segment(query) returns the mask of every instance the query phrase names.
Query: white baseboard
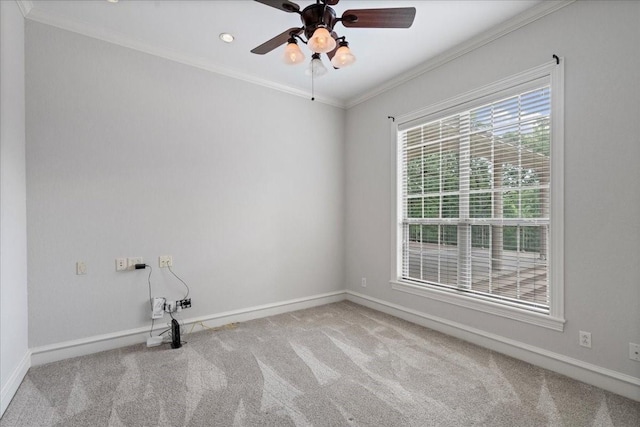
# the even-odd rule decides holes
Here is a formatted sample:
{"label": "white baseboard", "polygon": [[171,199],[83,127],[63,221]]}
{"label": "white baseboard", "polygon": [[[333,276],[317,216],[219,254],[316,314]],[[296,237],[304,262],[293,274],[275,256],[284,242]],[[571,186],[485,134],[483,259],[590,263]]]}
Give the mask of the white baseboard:
{"label": "white baseboard", "polygon": [[347,300],[394,316],[498,352],[592,385],[640,402],[640,378],[635,377],[595,365],[560,354],[451,321],[351,291],[346,291]]}
{"label": "white baseboard", "polygon": [[[99,352],[145,342],[149,332],[149,326],[139,328],[47,345],[31,349],[31,365],[36,366],[65,359]],[[328,293],[263,305],[187,319],[181,322],[185,325],[196,324],[202,322],[207,322],[207,326],[214,327],[236,322],[241,322],[308,308],[340,301],[346,298],[346,291],[338,291]],[[158,328],[166,329],[164,325]]]}
{"label": "white baseboard", "polygon": [[8,406],[18,389],[31,365],[31,352],[27,350],[19,364],[12,373],[7,381],[3,386],[0,393],[0,416],[1,418]]}
{"label": "white baseboard", "polygon": [[[601,388],[640,402],[640,379],[615,371],[484,331],[351,291],[337,291],[329,293],[204,316],[183,320],[185,325],[207,322],[207,326],[214,327],[236,322],[242,322],[340,301],[346,299],[353,302],[441,332],[558,373]],[[2,413],[16,391],[29,367],[74,357],[145,342],[150,328],[145,327],[34,348],[27,354],[2,391]]]}

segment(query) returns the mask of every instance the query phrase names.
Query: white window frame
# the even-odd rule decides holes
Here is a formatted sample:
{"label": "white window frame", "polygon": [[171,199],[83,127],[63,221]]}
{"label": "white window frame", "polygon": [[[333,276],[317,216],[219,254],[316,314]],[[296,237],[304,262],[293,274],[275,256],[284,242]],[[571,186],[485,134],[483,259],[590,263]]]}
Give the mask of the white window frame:
{"label": "white window frame", "polygon": [[[392,135],[392,178],[396,181],[391,185],[395,192],[393,199],[392,228],[391,287],[395,290],[547,328],[558,331],[563,331],[565,321],[564,314],[564,59],[560,58],[559,64],[553,61],[437,104],[397,118],[394,123]],[[399,137],[399,128],[411,126],[411,122],[423,122],[453,114],[509,96],[514,96],[519,87],[539,80],[545,80],[551,85],[551,114],[550,118],[551,146],[551,158],[550,215],[548,271],[549,283],[549,313],[540,313],[515,306],[504,304],[492,299],[476,295],[470,295],[451,289],[402,279],[402,169],[398,163],[402,152],[402,142]]]}

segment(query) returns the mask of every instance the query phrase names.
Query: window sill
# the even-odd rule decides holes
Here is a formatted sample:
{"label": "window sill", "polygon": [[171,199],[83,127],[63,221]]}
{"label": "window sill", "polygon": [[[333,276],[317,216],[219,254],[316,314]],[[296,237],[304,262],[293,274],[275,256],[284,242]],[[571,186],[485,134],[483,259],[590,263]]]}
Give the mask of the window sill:
{"label": "window sill", "polygon": [[480,299],[459,294],[454,291],[445,290],[426,285],[420,285],[406,281],[396,280],[391,280],[392,289],[410,294],[428,298],[494,315],[562,332],[564,328],[565,319],[554,317],[550,315],[538,313],[519,308]]}

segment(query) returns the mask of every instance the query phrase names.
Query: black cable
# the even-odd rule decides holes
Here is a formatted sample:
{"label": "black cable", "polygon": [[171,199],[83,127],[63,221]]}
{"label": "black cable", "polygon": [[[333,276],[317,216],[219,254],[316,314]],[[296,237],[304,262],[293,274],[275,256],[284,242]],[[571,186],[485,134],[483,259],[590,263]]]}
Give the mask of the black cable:
{"label": "black cable", "polygon": [[[171,312],[169,312],[171,318],[176,320],[182,328],[183,327],[185,326],[185,323],[183,319],[178,318],[174,318],[173,313]],[[178,315],[177,311],[176,314],[177,315]]]}
{"label": "black cable", "polygon": [[169,313],[172,320],[176,320],[181,328],[183,328],[185,325],[184,319],[176,318],[172,315],[174,314],[170,312],[171,313]]}
{"label": "black cable", "polygon": [[[148,283],[148,287],[150,307],[152,314],[153,312],[153,299],[152,294],[151,283],[150,278],[152,274],[152,268],[149,264],[145,264],[145,268],[149,267]],[[168,266],[169,271],[184,285],[187,291],[183,299],[187,298],[190,292],[189,286],[172,270],[170,266]],[[155,320],[152,316],[152,323],[149,335],[152,336],[153,329]],[[169,328],[159,334],[160,335],[165,333],[171,329]],[[169,312],[171,318],[175,320],[172,312]],[[181,327],[185,325],[180,324]]]}
{"label": "black cable", "polygon": [[190,291],[189,287],[180,277],[175,274],[171,268],[171,266],[167,266],[170,272],[186,287],[187,291],[187,292],[183,299],[186,299],[189,295]]}

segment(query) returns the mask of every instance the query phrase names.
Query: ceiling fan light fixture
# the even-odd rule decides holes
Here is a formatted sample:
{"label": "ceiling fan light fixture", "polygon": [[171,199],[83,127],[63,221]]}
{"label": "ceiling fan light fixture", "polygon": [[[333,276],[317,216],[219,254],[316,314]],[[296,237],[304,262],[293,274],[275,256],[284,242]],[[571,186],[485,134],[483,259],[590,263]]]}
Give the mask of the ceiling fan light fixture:
{"label": "ceiling fan light fixture", "polygon": [[352,53],[348,46],[348,42],[341,42],[339,47],[331,60],[332,65],[336,68],[343,68],[347,67],[351,65],[356,61],[356,57]]}
{"label": "ceiling fan light fixture", "polygon": [[328,72],[327,68],[323,64],[319,53],[315,53],[312,55],[312,59],[305,73],[310,76],[315,77],[319,77],[324,76]]}
{"label": "ceiling fan light fixture", "polygon": [[294,65],[302,62],[305,60],[305,56],[298,45],[295,39],[290,39],[286,47],[284,52],[283,61],[287,64]]}
{"label": "ceiling fan light fixture", "polygon": [[308,45],[311,50],[316,53],[324,53],[331,52],[336,46],[336,41],[331,35],[327,29],[323,27],[318,27],[314,32],[312,36],[308,41]]}

